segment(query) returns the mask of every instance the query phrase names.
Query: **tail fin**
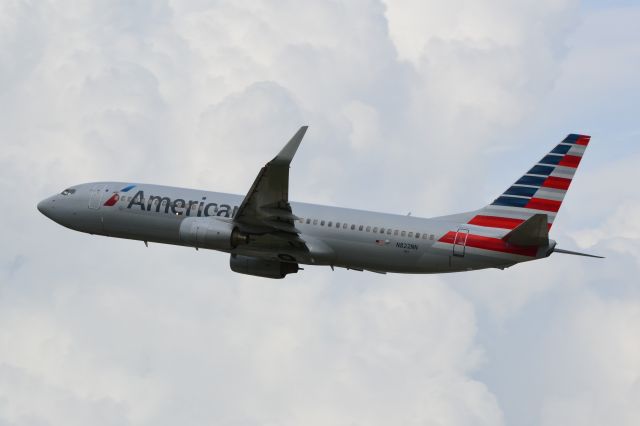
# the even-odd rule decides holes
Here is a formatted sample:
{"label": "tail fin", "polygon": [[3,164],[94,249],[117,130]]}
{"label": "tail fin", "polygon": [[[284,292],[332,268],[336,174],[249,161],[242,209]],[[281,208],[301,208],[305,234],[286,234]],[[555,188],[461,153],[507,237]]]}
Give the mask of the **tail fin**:
{"label": "tail fin", "polygon": [[584,152],[590,140],[590,136],[574,134],[570,134],[559,144],[519,179],[491,204],[478,211],[468,223],[480,226],[508,229],[514,229],[536,214],[546,214],[548,227],[550,229],[567,191]]}

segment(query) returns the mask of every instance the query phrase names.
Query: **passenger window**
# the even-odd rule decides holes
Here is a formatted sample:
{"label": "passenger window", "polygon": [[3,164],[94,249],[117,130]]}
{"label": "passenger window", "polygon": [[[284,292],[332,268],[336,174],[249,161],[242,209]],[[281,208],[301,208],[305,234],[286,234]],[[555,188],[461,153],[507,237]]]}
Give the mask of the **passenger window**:
{"label": "passenger window", "polygon": [[415,237],[417,238],[415,239],[419,239],[420,237],[420,233],[416,233]]}
{"label": "passenger window", "polygon": [[385,232],[385,228],[381,228],[380,231],[381,234],[384,234]]}
{"label": "passenger window", "polygon": [[351,226],[351,230],[355,230],[356,226],[357,225],[353,224]]}
{"label": "passenger window", "polygon": [[371,227],[369,226],[366,227],[366,232],[370,232],[371,231]]}
{"label": "passenger window", "polygon": [[392,229],[388,229],[387,231],[387,235],[391,235],[392,233]]}
{"label": "passenger window", "polygon": [[310,224],[311,223],[311,219],[307,218],[306,220],[306,224]]}
{"label": "passenger window", "polygon": [[313,220],[313,225],[317,225],[318,224],[318,220],[316,219]]}
{"label": "passenger window", "polygon": [[360,225],[359,227],[359,231],[363,231],[363,225]]}
{"label": "passenger window", "polygon": [[434,240],[434,234],[430,234],[430,235],[429,239],[432,240]]}
{"label": "passenger window", "polygon": [[373,233],[377,233],[378,231],[378,227],[374,227],[373,229]]}
{"label": "passenger window", "polygon": [[397,229],[394,231],[394,235],[397,236],[398,236],[399,232]]}
{"label": "passenger window", "polygon": [[327,225],[328,227],[332,227],[332,221],[329,221]]}
{"label": "passenger window", "polygon": [[406,231],[401,231],[401,236],[404,237],[406,236]]}
{"label": "passenger window", "polygon": [[337,227],[335,228],[340,228],[340,222],[336,222],[335,226]]}
{"label": "passenger window", "polygon": [[409,238],[413,237],[413,232],[409,232],[408,235],[408,237],[411,237]]}
{"label": "passenger window", "polygon": [[348,226],[348,224],[346,223],[343,224],[343,229],[345,229],[346,230]]}
{"label": "passenger window", "polygon": [[427,239],[428,238],[428,234],[423,234],[422,237],[422,239]]}
{"label": "passenger window", "polygon": [[325,221],[323,219],[320,223],[321,226],[324,226],[325,225]]}

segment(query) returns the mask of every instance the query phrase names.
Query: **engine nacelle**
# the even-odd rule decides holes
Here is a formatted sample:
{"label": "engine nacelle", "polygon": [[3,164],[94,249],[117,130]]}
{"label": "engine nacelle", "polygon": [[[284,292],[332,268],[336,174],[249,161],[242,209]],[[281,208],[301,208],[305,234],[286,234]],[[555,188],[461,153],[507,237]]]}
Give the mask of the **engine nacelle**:
{"label": "engine nacelle", "polygon": [[298,263],[290,263],[268,260],[255,257],[232,254],[230,257],[230,266],[231,270],[238,273],[263,277],[267,278],[282,279],[288,274],[298,272],[299,268]]}
{"label": "engine nacelle", "polygon": [[239,229],[232,223],[209,217],[190,217],[183,220],[180,226],[179,233],[181,240],[191,246],[202,248],[218,250],[231,250],[239,245],[248,243],[249,239],[248,235],[241,233]]}

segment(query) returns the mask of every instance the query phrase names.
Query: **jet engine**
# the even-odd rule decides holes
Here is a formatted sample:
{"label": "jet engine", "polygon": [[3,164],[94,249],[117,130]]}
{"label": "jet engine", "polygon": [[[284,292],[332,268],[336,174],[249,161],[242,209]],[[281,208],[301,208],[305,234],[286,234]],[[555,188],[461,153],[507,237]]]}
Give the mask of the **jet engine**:
{"label": "jet engine", "polygon": [[298,272],[299,268],[298,263],[290,263],[268,260],[255,257],[232,254],[230,257],[230,266],[231,270],[238,273],[269,278],[280,279],[284,278],[287,274]]}
{"label": "jet engine", "polygon": [[194,247],[218,250],[231,250],[241,244],[245,244],[249,242],[249,236],[243,233],[232,223],[209,217],[190,217],[183,220],[180,226],[179,231],[180,239],[187,244]]}

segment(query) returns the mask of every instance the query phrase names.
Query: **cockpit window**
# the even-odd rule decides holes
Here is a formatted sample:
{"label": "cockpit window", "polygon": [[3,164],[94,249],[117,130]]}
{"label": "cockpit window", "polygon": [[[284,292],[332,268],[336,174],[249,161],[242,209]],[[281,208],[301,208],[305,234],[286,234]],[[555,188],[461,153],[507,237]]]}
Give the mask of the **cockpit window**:
{"label": "cockpit window", "polygon": [[73,194],[77,191],[75,189],[69,188],[62,191],[61,195],[68,195]]}

